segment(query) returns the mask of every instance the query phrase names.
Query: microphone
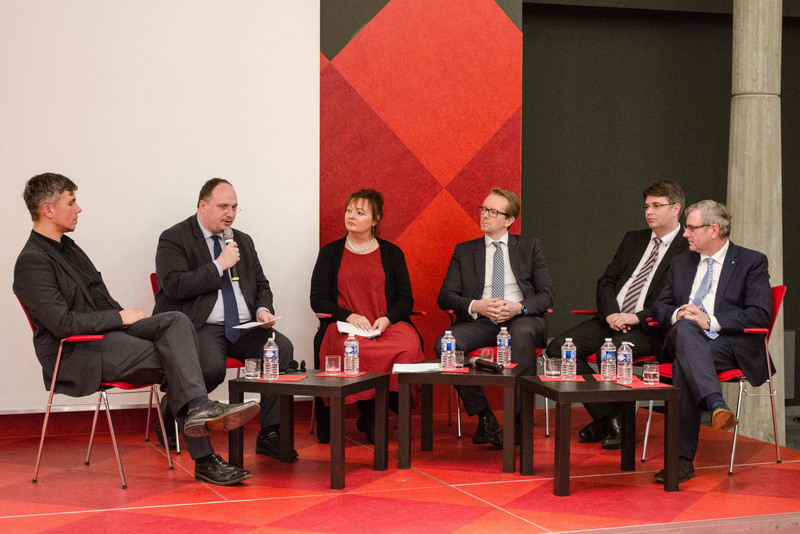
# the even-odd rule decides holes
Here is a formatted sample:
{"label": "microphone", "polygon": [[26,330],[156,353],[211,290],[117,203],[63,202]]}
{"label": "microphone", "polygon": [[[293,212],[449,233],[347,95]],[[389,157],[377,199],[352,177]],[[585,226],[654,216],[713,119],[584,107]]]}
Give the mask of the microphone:
{"label": "microphone", "polygon": [[[223,231],[223,237],[225,241],[226,245],[234,241],[234,236],[233,231],[230,227],[226,227]],[[231,281],[238,281],[239,279],[237,267],[235,264],[229,270]]]}
{"label": "microphone", "polygon": [[490,370],[496,372],[503,372],[504,368],[503,364],[499,364],[477,357],[473,357],[469,358],[465,358],[464,364],[467,366],[472,366],[476,368],[482,368]]}

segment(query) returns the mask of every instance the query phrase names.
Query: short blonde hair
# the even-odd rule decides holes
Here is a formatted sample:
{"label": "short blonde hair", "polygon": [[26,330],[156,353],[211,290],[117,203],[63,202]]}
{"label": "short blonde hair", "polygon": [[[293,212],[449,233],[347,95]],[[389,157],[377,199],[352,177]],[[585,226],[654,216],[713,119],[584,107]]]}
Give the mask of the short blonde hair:
{"label": "short blonde hair", "polygon": [[512,191],[498,188],[492,188],[489,194],[494,194],[505,198],[508,202],[508,207],[506,211],[507,217],[517,218],[520,212],[520,201],[518,195]]}

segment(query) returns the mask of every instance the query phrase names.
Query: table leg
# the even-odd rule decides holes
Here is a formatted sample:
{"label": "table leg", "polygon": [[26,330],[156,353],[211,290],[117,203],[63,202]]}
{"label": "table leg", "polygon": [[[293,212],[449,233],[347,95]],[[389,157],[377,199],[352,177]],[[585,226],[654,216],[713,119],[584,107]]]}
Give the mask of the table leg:
{"label": "table leg", "polygon": [[421,389],[421,451],[433,451],[432,429],[433,409],[433,386],[430,384],[422,384]]}
{"label": "table leg", "polygon": [[621,429],[622,433],[621,454],[621,469],[624,471],[631,471],[635,470],[635,416],[636,414],[634,402],[627,402],[622,404],[621,413]]}
{"label": "table leg", "polygon": [[554,495],[559,496],[569,496],[570,452],[571,405],[572,404],[563,402],[556,402],[556,419],[555,423],[556,429],[554,473]]}
{"label": "table leg", "polygon": [[379,471],[384,471],[388,469],[388,387],[389,381],[388,376],[385,382],[375,388],[375,430],[374,453],[374,470]]}
{"label": "table leg", "polygon": [[295,461],[293,452],[294,448],[294,395],[280,395],[280,463],[291,463]]}
{"label": "table leg", "polygon": [[521,409],[520,464],[520,475],[533,475],[533,420],[535,412],[535,394],[528,390],[521,390]]}
{"label": "table leg", "polygon": [[[229,455],[228,462],[236,467],[243,468],[243,442],[244,428],[242,426],[238,428],[228,432],[229,450]],[[229,390],[229,402],[233,404],[243,403],[244,392],[234,392]]]}
{"label": "table leg", "polygon": [[515,387],[503,387],[504,406],[503,445],[503,473],[515,473],[516,461],[515,454],[516,450],[515,407]]}
{"label": "table leg", "polygon": [[410,445],[411,429],[410,425],[411,421],[410,408],[410,384],[404,383],[400,383],[398,393],[399,397],[398,426],[398,469],[410,469]]}
{"label": "table leg", "polygon": [[679,491],[678,472],[679,436],[679,408],[680,402],[679,398],[672,401],[666,401],[664,456],[665,460],[665,474],[664,487],[665,491]]}
{"label": "table leg", "polygon": [[345,434],[344,430],[345,424],[344,412],[345,408],[344,397],[331,397],[330,402],[331,422],[330,426],[331,438],[330,444],[331,468],[331,489],[343,489],[345,485],[345,476],[344,472],[345,468],[345,444],[344,440]]}

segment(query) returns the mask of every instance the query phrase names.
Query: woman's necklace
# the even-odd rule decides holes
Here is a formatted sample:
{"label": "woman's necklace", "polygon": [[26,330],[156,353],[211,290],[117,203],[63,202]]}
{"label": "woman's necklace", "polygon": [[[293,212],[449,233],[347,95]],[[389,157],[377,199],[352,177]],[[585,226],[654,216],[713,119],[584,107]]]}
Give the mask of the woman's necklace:
{"label": "woman's necklace", "polygon": [[356,249],[350,240],[349,234],[346,239],[347,243],[350,247],[352,251],[357,254],[363,254],[369,249],[372,244],[374,240],[374,234],[369,241],[364,247],[360,249]]}

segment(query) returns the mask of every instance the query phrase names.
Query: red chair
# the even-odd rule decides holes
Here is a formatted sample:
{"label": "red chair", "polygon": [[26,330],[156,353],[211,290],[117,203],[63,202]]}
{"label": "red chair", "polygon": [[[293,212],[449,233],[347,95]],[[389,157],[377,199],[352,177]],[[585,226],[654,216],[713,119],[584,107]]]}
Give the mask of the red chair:
{"label": "red chair", "polygon": [[[235,358],[226,357],[226,369],[236,369],[236,378],[240,377],[242,367],[244,366],[243,362]],[[154,272],[150,274],[150,282],[154,297],[157,292],[159,287],[156,273]],[[176,449],[176,454],[180,455],[181,453],[178,425],[177,421],[175,421]]]}
{"label": "red chair", "polygon": [[[104,405],[113,446],[122,482],[122,488],[127,490],[127,485],[111,417],[111,412],[108,397],[109,390],[116,388],[124,391],[114,393],[132,393],[142,389],[148,389],[150,393],[147,415],[146,440],[148,442],[150,415],[156,384],[139,385],[122,382],[104,382],[99,386],[97,403],[95,408],[89,444],[85,461],[85,465],[89,465],[95,431],[101,403]],[[99,341],[104,339],[104,335],[73,335],[61,340],[49,392],[49,396],[44,419],[32,482],[37,483],[40,462],[42,457],[43,447],[53,401],[63,347],[65,343],[77,343],[89,341]],[[165,429],[159,403],[155,403],[163,433]],[[170,471],[174,468],[169,450],[167,446],[166,451]],[[20,304],[33,331],[33,325],[24,307]]]}
{"label": "red chair", "polygon": [[[456,391],[457,425],[457,433],[458,439],[462,439],[461,424],[459,397],[457,391],[450,385],[450,392],[448,395],[448,426],[452,426],[452,392]],[[481,351],[487,349],[492,349],[492,359],[496,361],[497,357],[497,350],[495,345],[491,347],[481,347],[472,351],[465,355],[465,359],[468,358],[479,357]],[[545,397],[545,414],[546,420],[545,433],[545,437],[549,437],[549,416],[548,399]],[[445,311],[448,315],[450,322],[451,328],[455,322],[456,314],[454,310],[450,309]],[[536,356],[537,362],[540,357],[544,357],[542,350],[536,347]],[[548,308],[546,313],[553,313],[552,309]]]}
{"label": "red chair", "polygon": [[[781,463],[780,448],[778,441],[778,435],[777,420],[774,403],[774,398],[777,392],[772,383],[772,375],[768,374],[767,382],[769,393],[760,394],[750,393],[743,387],[748,382],[742,370],[734,369],[718,373],[719,382],[730,382],[737,381],[739,387],[735,417],[739,419],[742,398],[742,394],[748,397],[769,397],[771,407],[776,453],[776,463]],[[768,343],[779,311],[782,305],[787,289],[785,285],[771,287],[772,302],[771,318],[769,328],[744,328],[743,333],[751,334],[764,335],[767,370],[771,369],[770,364]],[[738,424],[734,429],[729,469],[729,475],[733,475],[733,466],[739,427]],[[660,377],[673,379],[673,371],[671,363],[660,364]],[[650,421],[649,418],[645,436],[645,447],[646,447]]]}

